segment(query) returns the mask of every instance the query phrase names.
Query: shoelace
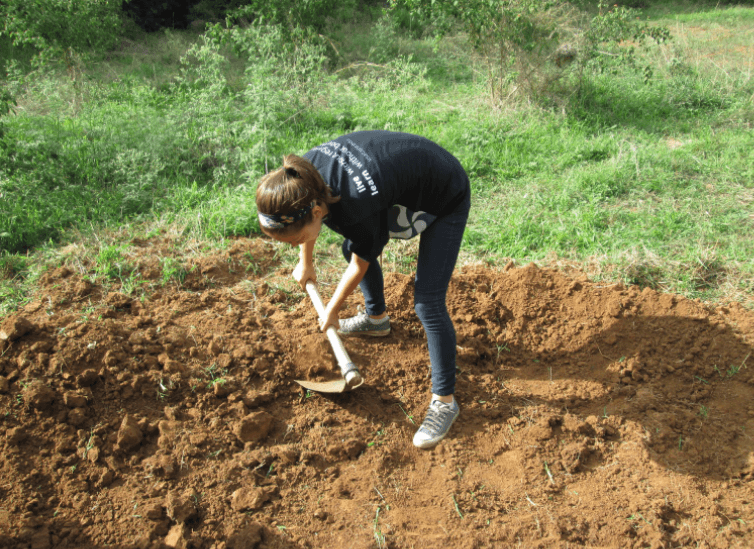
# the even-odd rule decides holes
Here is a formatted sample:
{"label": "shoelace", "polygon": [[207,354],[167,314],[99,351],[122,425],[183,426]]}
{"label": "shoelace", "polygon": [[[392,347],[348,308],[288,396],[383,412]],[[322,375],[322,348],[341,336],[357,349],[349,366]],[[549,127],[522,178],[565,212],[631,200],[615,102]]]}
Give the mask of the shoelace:
{"label": "shoelace", "polygon": [[427,430],[431,430],[438,431],[442,429],[446,421],[448,416],[452,416],[453,413],[452,404],[447,404],[435,399],[431,404],[425,419],[424,425],[426,425]]}
{"label": "shoelace", "polygon": [[357,325],[362,322],[366,316],[367,321],[369,318],[365,310],[359,307],[355,316],[347,319],[344,319],[343,324],[344,327],[349,327],[353,325]]}

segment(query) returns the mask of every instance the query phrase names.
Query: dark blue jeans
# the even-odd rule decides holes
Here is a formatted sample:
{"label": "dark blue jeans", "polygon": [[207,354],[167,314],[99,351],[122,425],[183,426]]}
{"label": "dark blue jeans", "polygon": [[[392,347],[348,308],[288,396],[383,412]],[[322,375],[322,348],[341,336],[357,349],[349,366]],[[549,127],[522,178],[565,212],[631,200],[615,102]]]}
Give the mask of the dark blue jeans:
{"label": "dark blue jeans", "polygon": [[[438,218],[421,234],[415,281],[415,291],[414,300],[416,313],[423,325],[427,338],[432,374],[432,392],[440,396],[454,395],[456,375],[456,333],[446,307],[447,288],[456,263],[471,204],[467,200],[448,215]],[[365,300],[365,308],[369,315],[380,315],[386,310],[383,276],[379,261],[375,259],[371,264],[360,284]],[[350,262],[350,253],[346,250],[347,240],[343,246],[344,257]]]}

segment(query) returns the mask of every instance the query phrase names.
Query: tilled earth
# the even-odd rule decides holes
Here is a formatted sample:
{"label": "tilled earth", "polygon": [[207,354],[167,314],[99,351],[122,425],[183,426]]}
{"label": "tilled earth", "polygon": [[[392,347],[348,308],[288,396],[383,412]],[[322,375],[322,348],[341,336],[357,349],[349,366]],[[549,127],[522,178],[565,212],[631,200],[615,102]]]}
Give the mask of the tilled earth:
{"label": "tilled earth", "polygon": [[[143,300],[93,284],[66,267],[47,274],[36,300],[2,322],[0,370],[0,548],[258,548],[693,547],[754,547],[754,315],[737,304],[717,308],[648,289],[598,284],[535,266],[466,266],[456,270],[447,301],[458,332],[458,399],[463,411],[447,439],[431,451],[415,450],[410,441],[427,408],[430,390],[426,341],[413,309],[412,277],[390,273],[385,280],[394,333],[380,340],[348,339],[344,343],[368,382],[352,393],[326,396],[304,392],[294,379],[323,380],[337,370],[328,342],[316,327],[316,314],[305,295],[277,284],[290,274],[278,266],[273,245],[261,239],[240,239],[225,253],[195,261],[182,285],[166,285]],[[149,242],[141,242],[144,252],[139,268],[144,279],[159,280],[159,270]],[[354,312],[359,301],[354,296],[346,313]]]}

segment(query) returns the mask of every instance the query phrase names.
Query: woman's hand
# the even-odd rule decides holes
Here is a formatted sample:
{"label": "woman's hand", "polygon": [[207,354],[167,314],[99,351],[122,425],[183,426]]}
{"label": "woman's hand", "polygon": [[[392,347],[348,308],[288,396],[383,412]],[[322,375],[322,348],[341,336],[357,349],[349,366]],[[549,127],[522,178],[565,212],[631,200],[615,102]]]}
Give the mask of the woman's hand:
{"label": "woman's hand", "polygon": [[306,282],[310,280],[316,283],[316,273],[312,263],[308,263],[300,260],[292,274],[293,278],[298,282],[301,288],[305,290]]}
{"label": "woman's hand", "polygon": [[326,318],[319,320],[320,328],[324,333],[330,325],[335,326],[336,330],[340,328],[339,319],[339,310],[331,310],[329,306],[325,309]]}

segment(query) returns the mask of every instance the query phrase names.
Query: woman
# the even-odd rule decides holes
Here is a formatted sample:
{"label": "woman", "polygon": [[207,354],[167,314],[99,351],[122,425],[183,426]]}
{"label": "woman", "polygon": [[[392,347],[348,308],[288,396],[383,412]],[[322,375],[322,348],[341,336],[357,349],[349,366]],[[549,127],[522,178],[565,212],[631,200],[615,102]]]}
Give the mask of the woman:
{"label": "woman", "polygon": [[[468,177],[457,159],[438,145],[421,136],[384,131],[363,131],[345,135],[310,150],[303,158],[292,155],[285,157],[283,167],[266,175],[258,187],[256,199],[261,229],[272,238],[300,247],[299,262],[292,275],[303,288],[308,280],[317,281],[313,265],[313,249],[323,223],[346,238],[341,249],[349,264],[326,309],[326,318],[319,323],[323,331],[333,324],[345,335],[387,336],[391,331],[385,303],[383,277],[378,258],[389,238],[410,238],[421,232],[421,236],[415,283],[415,309],[427,336],[432,375],[432,395],[427,416],[412,440],[417,447],[430,448],[442,440],[459,414],[459,407],[455,399],[456,334],[445,304],[448,286],[457,258],[470,207],[470,191]],[[347,298],[358,285],[365,299],[365,311],[349,319],[339,320],[339,313]]]}

